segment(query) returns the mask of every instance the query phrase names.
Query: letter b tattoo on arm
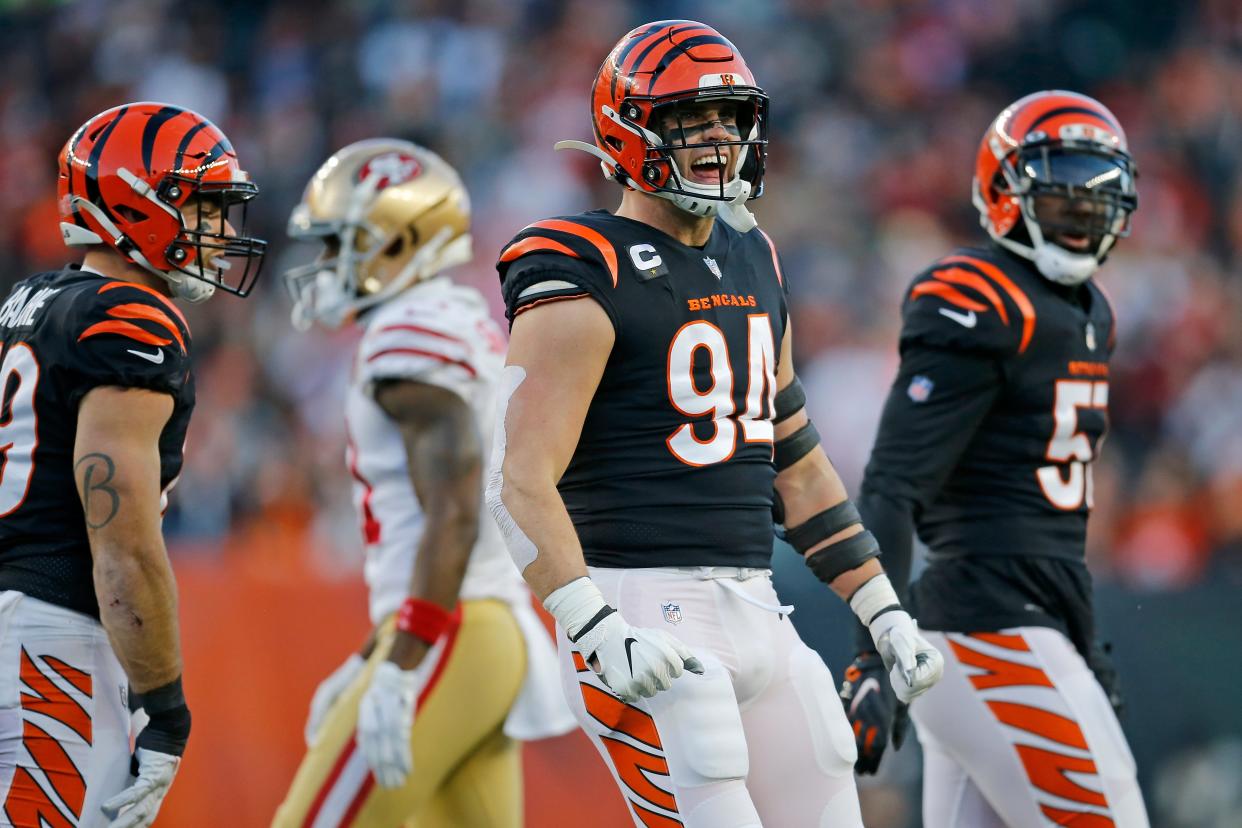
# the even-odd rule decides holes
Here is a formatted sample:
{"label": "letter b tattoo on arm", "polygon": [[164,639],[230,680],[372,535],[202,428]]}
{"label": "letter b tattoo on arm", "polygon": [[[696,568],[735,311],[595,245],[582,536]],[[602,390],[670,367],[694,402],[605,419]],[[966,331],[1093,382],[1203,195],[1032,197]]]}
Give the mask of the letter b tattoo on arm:
{"label": "letter b tattoo on arm", "polygon": [[87,527],[94,530],[106,527],[115,517],[119,511],[121,496],[110,484],[115,474],[115,463],[108,455],[98,452],[93,452],[82,456],[75,465],[75,471],[79,476],[81,483],[83,510]]}

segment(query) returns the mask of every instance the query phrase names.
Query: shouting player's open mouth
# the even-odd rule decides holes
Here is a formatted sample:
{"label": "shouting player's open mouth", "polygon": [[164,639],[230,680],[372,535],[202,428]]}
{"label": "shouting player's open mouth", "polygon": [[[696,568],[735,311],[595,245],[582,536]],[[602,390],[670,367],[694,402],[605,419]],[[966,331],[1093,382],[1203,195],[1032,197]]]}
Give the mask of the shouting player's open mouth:
{"label": "shouting player's open mouth", "polygon": [[695,183],[711,185],[719,185],[724,182],[728,164],[728,154],[712,152],[695,158],[691,163],[688,178]]}

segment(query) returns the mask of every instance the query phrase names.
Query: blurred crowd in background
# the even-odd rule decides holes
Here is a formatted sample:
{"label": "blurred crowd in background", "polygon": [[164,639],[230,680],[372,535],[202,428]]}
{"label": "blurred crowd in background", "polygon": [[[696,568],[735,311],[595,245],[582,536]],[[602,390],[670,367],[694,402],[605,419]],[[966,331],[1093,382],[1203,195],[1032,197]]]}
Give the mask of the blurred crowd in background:
{"label": "blurred crowd in background", "polygon": [[1242,192],[1242,5],[1234,0],[1096,0],[715,0],[711,2],[599,2],[595,0],[222,0],[209,4],[122,0],[13,5],[0,8],[0,286],[73,259],[57,235],[54,158],[70,133],[93,113],[131,99],[160,100],[194,108],[224,128],[262,191],[251,212],[255,233],[272,241],[265,276],[249,300],[223,296],[191,311],[200,394],[185,467],[166,525],[178,555],[247,555],[255,567],[308,567],[355,577],[361,546],[343,461],[342,395],[355,332],[293,332],[280,271],[315,255],[284,240],[284,224],[310,173],[333,151],[359,138],[383,135],[414,139],[438,151],[463,173],[474,203],[476,261],[458,273],[501,309],[493,262],[502,244],[531,220],[618,203],[620,193],[587,155],[552,152],[556,139],[589,139],[588,90],[601,60],[621,34],[647,19],[704,19],[736,42],[772,100],[767,191],[754,210],[782,252],[792,290],[799,371],[828,451],[855,492],[895,362],[899,300],[913,275],[955,245],[984,240],[969,198],[974,153],[988,122],[1012,99],[1042,88],[1067,88],[1097,96],[1122,120],[1140,170],[1140,204],[1133,228],[1098,277],[1114,299],[1120,335],[1111,378],[1111,431],[1097,468],[1089,558],[1097,580],[1144,593],[1187,590],[1214,579],[1242,583]]}

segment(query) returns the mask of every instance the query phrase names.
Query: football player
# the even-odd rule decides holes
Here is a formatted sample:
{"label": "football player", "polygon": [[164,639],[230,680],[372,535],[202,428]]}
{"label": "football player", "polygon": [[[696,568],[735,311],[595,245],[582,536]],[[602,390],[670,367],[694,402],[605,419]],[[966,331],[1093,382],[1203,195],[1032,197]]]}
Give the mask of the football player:
{"label": "football player", "polygon": [[625,190],[616,214],[599,211],[533,223],[504,248],[497,263],[513,332],[501,395],[487,499],[526,578],[558,623],[565,690],[580,723],[610,768],[637,825],[735,826],[862,825],[853,777],[854,746],[827,667],[798,637],[770,580],[774,501],[793,545],[871,629],[900,698],[913,699],[940,675],[940,655],[921,638],[878,565],[875,538],[864,530],[804,411],[804,395],[793,371],[785,279],[776,249],[745,206],[763,190],[768,101],[735,46],[711,27],[691,21],[663,21],[640,26],[619,41],[596,76],[590,108],[596,143],[562,143],[591,153]]}
{"label": "football player", "polygon": [[[0,307],[2,405],[0,411],[0,792],[2,824],[31,828],[47,826],[150,826],[171,784],[190,732],[191,717],[183,693],[176,588],[161,532],[161,512],[181,470],[183,444],[195,399],[189,327],[172,298],[199,303],[221,290],[245,297],[258,275],[266,243],[244,235],[245,204],[257,194],[227,137],[211,122],[190,110],[158,103],[133,103],[104,111],[83,124],[66,143],[59,157],[59,208],[64,241],[85,248],[84,262],[19,281]],[[130,752],[130,708],[140,705],[149,719]]]}
{"label": "football player", "polygon": [[[1101,102],[1073,92],[1045,91],[1022,98],[1000,113],[978,146],[973,199],[991,244],[954,251],[918,276],[904,298],[900,370],[888,398],[862,489],[859,509],[880,540],[886,566],[903,592],[910,570],[912,525],[929,548],[929,565],[911,591],[926,635],[946,657],[944,679],[910,708],[924,748],[924,823],[932,828],[1062,824],[1139,827],[1148,825],[1133,762],[1109,698],[1117,696],[1112,671],[1094,643],[1090,578],[1084,562],[1085,531],[1092,502],[1092,466],[1106,429],[1110,362],[1116,322],[1107,298],[1092,277],[1128,228],[1137,203],[1134,166],[1119,122]],[[848,671],[842,693],[858,739],[860,773],[874,772],[890,736],[899,741],[905,713],[880,686],[884,665],[869,641],[859,635],[860,654]]]}
{"label": "football player", "polygon": [[415,819],[420,826],[519,826],[523,816],[519,740],[566,733],[574,724],[556,684],[555,654],[491,518],[480,519],[484,451],[479,434],[490,433],[495,393],[507,343],[481,295],[441,274],[471,258],[469,199],[457,172],[435,153],[406,141],[372,138],[349,145],[328,159],[312,177],[289,222],[290,236],[322,245],[318,261],[286,272],[295,326],[357,324],[363,329],[345,405],[349,467],[363,535],[373,631],[360,652],[351,655],[315,692],[306,729],[308,752],[275,819],[275,826],[396,826]]}

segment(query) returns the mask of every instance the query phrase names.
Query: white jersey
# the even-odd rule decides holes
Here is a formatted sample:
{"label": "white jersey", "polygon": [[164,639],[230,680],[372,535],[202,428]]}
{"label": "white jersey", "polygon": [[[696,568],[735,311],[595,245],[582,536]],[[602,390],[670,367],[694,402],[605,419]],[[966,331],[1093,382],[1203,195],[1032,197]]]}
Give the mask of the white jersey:
{"label": "white jersey", "polygon": [[[349,470],[354,481],[353,496],[362,524],[366,553],[365,576],[370,592],[369,609],[373,624],[397,610],[409,593],[410,579],[426,519],[411,482],[404,443],[396,423],[374,402],[374,385],[381,380],[408,380],[443,387],[459,395],[473,408],[483,452],[490,448],[496,383],[503,366],[507,340],[490,315],[482,295],[443,276],[416,285],[372,312],[356,354],[346,404]],[[501,533],[486,509],[481,509],[478,535],[461,589],[461,599],[492,597],[518,603],[527,600],[524,584],[508,554]]]}

